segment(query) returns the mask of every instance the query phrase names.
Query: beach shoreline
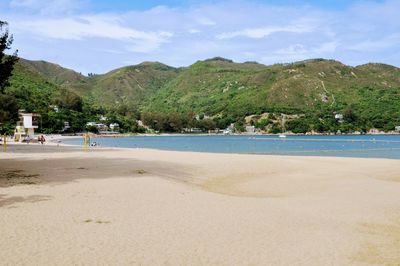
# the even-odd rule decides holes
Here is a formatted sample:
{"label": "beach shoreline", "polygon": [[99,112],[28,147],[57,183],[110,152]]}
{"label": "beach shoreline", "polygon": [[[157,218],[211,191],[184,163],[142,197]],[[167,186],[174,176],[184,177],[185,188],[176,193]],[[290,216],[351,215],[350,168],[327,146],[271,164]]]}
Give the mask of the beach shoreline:
{"label": "beach shoreline", "polygon": [[[156,136],[159,137],[182,136],[218,136],[222,137],[227,136],[246,136],[250,137],[263,136],[273,136],[278,137],[282,134],[257,133],[235,133],[226,135],[221,133],[164,133],[154,134],[148,133],[126,134],[101,134],[89,133],[90,136],[97,138],[121,138],[128,137],[145,136],[152,137]],[[288,136],[357,136],[364,135],[369,136],[392,135],[400,135],[400,132],[394,131],[389,132],[369,133],[364,134],[352,133],[341,134],[325,133],[304,133],[306,134],[298,133],[294,133],[288,132],[282,133]],[[56,140],[83,138],[84,133],[77,133],[79,134],[67,135],[58,134],[44,135],[44,136],[51,139]]]}
{"label": "beach shoreline", "polygon": [[291,265],[351,264],[356,265],[396,264],[400,259],[398,252],[400,235],[400,165],[397,160],[319,157],[202,153],[141,149],[97,148],[85,150],[80,146],[27,144],[15,146],[19,151],[0,153],[0,216],[2,241],[0,245],[0,260],[6,264],[81,264],[188,265],[264,265],[268,264]]}
{"label": "beach shoreline", "polygon": [[[99,136],[90,136],[90,142],[94,149],[101,147],[134,148],[174,151],[210,153],[274,155],[287,156],[309,156],[367,158],[377,158],[400,159],[399,146],[400,140],[398,136],[372,137],[367,137],[361,136],[355,137],[347,136],[335,137],[331,136],[323,137],[300,136],[283,138],[273,137],[251,136],[186,136],[165,136],[161,137],[153,136],[136,136],[112,139]],[[58,145],[70,145],[85,148],[83,138],[78,137],[72,138],[65,137],[60,139],[54,138],[52,141]]]}

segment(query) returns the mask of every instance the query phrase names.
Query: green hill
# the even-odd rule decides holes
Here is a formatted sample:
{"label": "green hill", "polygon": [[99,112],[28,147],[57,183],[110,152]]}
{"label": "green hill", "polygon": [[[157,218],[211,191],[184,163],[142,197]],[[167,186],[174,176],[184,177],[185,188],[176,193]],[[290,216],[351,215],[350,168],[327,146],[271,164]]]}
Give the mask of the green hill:
{"label": "green hill", "polygon": [[60,85],[64,85],[66,86],[84,81],[87,78],[81,74],[69,69],[60,66],[56,64],[51,63],[44,61],[32,61],[20,58],[18,64],[25,67],[33,72],[36,72],[46,78],[50,81],[56,84]]}
{"label": "green hill", "polygon": [[92,97],[96,102],[102,106],[108,107],[127,106],[137,109],[138,106],[142,105],[142,101],[160,89],[173,79],[176,78],[180,70],[157,62],[145,62],[138,65],[125,67],[117,69],[103,75],[95,75],[92,79],[92,86],[89,94],[87,95]]}
{"label": "green hill", "polygon": [[300,62],[291,64],[266,66],[253,63],[234,63],[230,61],[217,59],[197,62],[184,71],[172,82],[168,84],[151,97],[144,108],[145,110],[176,111],[184,111],[193,110],[197,112],[205,112],[213,115],[223,112],[237,113],[239,115],[246,115],[264,111],[281,111],[302,112],[323,106],[330,106],[340,108],[357,103],[364,95],[360,95],[360,89],[364,87],[372,87],[377,90],[382,89],[399,91],[400,83],[400,69],[391,66],[375,64],[370,64],[357,67],[350,67],[336,61],[319,59]]}
{"label": "green hill", "polygon": [[62,129],[65,121],[70,121],[73,125],[73,129],[80,130],[84,124],[82,120],[82,113],[83,101],[81,97],[65,86],[54,82],[58,77],[49,73],[58,73],[62,76],[66,73],[61,70],[56,72],[52,72],[51,67],[56,65],[43,62],[39,62],[37,65],[43,67],[41,71],[37,71],[36,64],[32,65],[26,60],[21,59],[15,66],[12,77],[10,79],[10,86],[6,88],[5,93],[0,96],[7,99],[6,104],[0,108],[1,120],[5,121],[3,126],[9,133],[13,129],[18,118],[18,110],[22,109],[28,112],[35,112],[41,114],[41,125],[45,132],[56,132]]}
{"label": "green hill", "polygon": [[[215,121],[224,119],[225,123],[216,123],[221,127],[231,122],[250,123],[268,130],[279,131],[280,114],[292,115],[288,122],[288,129],[296,132],[315,131],[346,131],[358,130],[365,131],[372,127],[391,131],[395,125],[400,125],[400,68],[382,64],[367,64],[355,67],[348,66],[333,60],[316,59],[287,64],[279,64],[268,66],[254,62],[238,63],[222,58],[213,58],[197,62],[186,68],[175,68],[156,62],[147,62],[137,65],[120,68],[105,74],[86,77],[74,71],[43,61],[35,61],[21,60],[14,72],[13,85],[10,89],[17,92],[25,89],[40,90],[47,88],[45,93],[63,90],[83,98],[84,109],[90,109],[89,114],[103,113],[108,114],[116,113],[123,116],[134,113],[136,117],[141,113],[184,114],[193,113],[210,115]],[[344,114],[344,120],[339,122],[333,118],[336,113]]]}
{"label": "green hill", "polygon": [[[382,64],[368,64],[356,67],[347,66],[337,61],[320,59],[308,60],[291,64],[281,64],[266,66],[254,63],[235,63],[229,60],[224,60],[217,58],[198,62],[181,72],[179,76],[148,99],[142,107],[142,111],[151,112],[187,112],[204,113],[210,116],[226,118],[226,122],[237,121],[244,121],[243,117],[252,116],[256,118],[252,123],[257,125],[260,119],[269,116],[261,114],[271,114],[270,121],[275,121],[275,125],[270,125],[270,129],[275,127],[275,132],[281,131],[279,119],[273,118],[283,113],[301,115],[288,124],[287,129],[295,132],[318,131],[327,131],[334,132],[338,130],[346,132],[355,130],[366,131],[371,128],[376,128],[386,130],[393,130],[396,125],[400,125],[400,69],[395,67]],[[333,118],[336,113],[344,114],[345,120],[339,122]]]}
{"label": "green hill", "polygon": [[265,97],[265,88],[273,82],[275,77],[274,73],[264,66],[259,64],[253,63],[236,64],[230,61],[218,59],[213,60],[199,61],[182,71],[179,76],[159,90],[142,105],[143,111],[178,112],[188,112],[203,113],[214,115],[223,112],[235,114],[236,113],[252,113],[258,108],[263,107],[266,103],[261,99]]}
{"label": "green hill", "polygon": [[163,64],[158,62],[144,62],[138,65],[119,68],[102,75],[92,74],[88,77],[69,69],[67,69],[55,64],[43,61],[31,61],[20,58],[18,65],[25,68],[38,75],[50,82],[72,91],[95,102],[99,105],[108,108],[124,105],[132,106],[136,106],[140,105],[142,100],[162,87],[177,76],[180,70]]}

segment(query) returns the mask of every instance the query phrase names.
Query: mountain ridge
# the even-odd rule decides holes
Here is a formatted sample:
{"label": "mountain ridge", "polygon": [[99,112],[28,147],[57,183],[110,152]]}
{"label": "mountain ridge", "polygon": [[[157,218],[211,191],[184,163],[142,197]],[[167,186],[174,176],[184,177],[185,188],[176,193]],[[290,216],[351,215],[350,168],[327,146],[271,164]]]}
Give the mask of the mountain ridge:
{"label": "mountain ridge", "polygon": [[[348,67],[353,68],[358,68],[364,66],[382,66],[400,70],[400,67],[393,65],[385,63],[375,62],[370,62],[357,65],[353,66],[345,64],[335,59],[315,58],[308,59],[291,62],[285,63],[264,64],[256,61],[252,61],[236,62],[233,60],[221,57],[213,57],[206,59],[202,60],[198,60],[190,65],[186,66],[175,67],[158,61],[144,61],[140,63],[136,64],[128,65],[123,66],[112,69],[104,73],[94,75],[105,75],[118,69],[128,68],[136,66],[158,64],[163,65],[170,68],[177,69],[183,69],[188,68],[198,62],[210,62],[214,61],[227,62],[237,64],[250,64],[259,65],[267,67],[278,65],[286,66],[291,65],[314,62],[325,61],[336,62]],[[51,65],[67,70],[72,71],[79,75],[84,77],[88,77],[88,75],[85,75],[78,71],[71,68],[65,67],[59,64],[44,60],[32,60],[19,57],[21,63],[22,60],[28,64],[42,63]]]}
{"label": "mountain ridge", "polygon": [[[103,113],[117,113],[123,116],[133,114],[138,119],[142,113],[187,113],[204,114],[215,119],[222,119],[226,122],[244,121],[245,117],[252,116],[257,117],[263,114],[292,114],[302,118],[310,130],[334,130],[323,124],[335,124],[332,119],[335,113],[353,113],[357,118],[356,128],[362,130],[373,127],[389,129],[400,123],[400,69],[394,66],[378,63],[370,63],[357,66],[348,66],[336,60],[319,58],[300,61],[294,63],[266,65],[255,62],[238,63],[221,57],[216,57],[197,61],[187,67],[177,68],[158,62],[144,62],[115,69],[103,74],[87,76],[55,64],[43,61],[32,61],[21,59],[18,64],[42,77],[46,81],[81,97],[84,103],[94,106]],[[336,123],[335,129],[339,128],[347,129]],[[251,124],[257,124],[259,120],[254,120]],[[322,123],[320,119],[330,121]]]}

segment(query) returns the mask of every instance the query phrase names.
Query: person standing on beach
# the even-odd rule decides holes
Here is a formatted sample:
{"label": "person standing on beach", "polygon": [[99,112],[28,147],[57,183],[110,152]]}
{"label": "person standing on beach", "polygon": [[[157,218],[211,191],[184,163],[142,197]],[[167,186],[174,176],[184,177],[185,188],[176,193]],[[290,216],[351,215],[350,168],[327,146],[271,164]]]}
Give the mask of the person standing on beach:
{"label": "person standing on beach", "polygon": [[40,143],[43,145],[45,141],[46,141],[44,136],[42,134],[40,137]]}

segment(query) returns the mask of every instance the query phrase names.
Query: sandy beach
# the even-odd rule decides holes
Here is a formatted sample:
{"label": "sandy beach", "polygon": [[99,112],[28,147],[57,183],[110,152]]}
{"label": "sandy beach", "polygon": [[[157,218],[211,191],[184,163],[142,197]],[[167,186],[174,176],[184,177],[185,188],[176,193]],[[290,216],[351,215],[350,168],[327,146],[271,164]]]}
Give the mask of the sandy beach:
{"label": "sandy beach", "polygon": [[30,144],[11,146],[8,152],[0,152],[0,265],[400,265],[400,160],[314,157],[297,157],[176,152],[141,149],[108,149],[94,148],[86,151],[78,147]]}

